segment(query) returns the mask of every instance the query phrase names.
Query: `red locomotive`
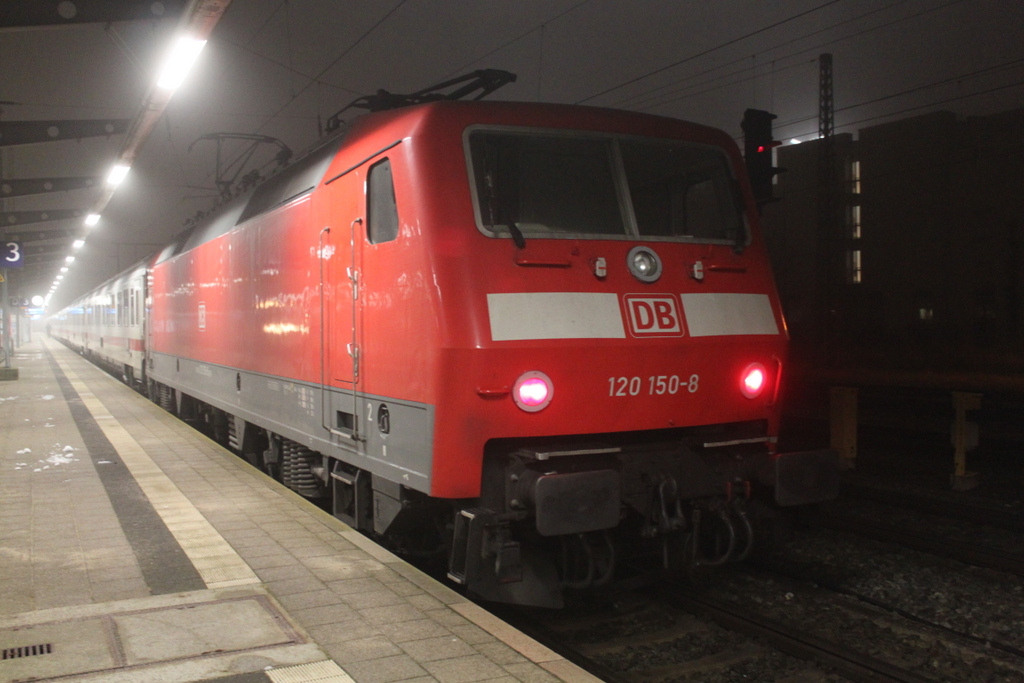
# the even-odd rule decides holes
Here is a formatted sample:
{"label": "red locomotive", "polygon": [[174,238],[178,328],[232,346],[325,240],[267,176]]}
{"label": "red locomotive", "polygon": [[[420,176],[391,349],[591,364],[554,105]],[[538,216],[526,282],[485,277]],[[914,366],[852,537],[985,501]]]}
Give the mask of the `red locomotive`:
{"label": "red locomotive", "polygon": [[[671,565],[715,564],[746,556],[756,539],[752,500],[790,506],[834,497],[838,475],[831,452],[777,453],[778,395],[788,339],[741,157],[733,141],[719,130],[650,115],[564,105],[436,100],[364,114],[303,158],[186,232],[148,262],[144,381],[161,403],[186,418],[201,418],[246,458],[305,496],[327,499],[336,516],[407,551],[445,552],[450,577],[485,598],[531,604],[558,605],[563,586],[584,586],[609,579],[618,553],[653,549]],[[70,341],[83,337],[58,316],[53,333]]]}

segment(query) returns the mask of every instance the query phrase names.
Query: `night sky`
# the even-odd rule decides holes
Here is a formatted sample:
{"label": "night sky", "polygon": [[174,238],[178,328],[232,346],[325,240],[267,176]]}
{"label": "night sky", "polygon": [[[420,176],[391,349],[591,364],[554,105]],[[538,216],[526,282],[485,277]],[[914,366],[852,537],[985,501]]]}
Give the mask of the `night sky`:
{"label": "night sky", "polygon": [[[633,0],[397,0],[234,0],[183,86],[178,90],[125,183],[117,190],[52,303],[58,306],[152,251],[182,228],[183,220],[214,203],[215,144],[195,140],[212,132],[273,135],[298,153],[317,139],[320,124],[355,97],[377,91],[408,92],[478,68],[496,68],[516,72],[519,80],[491,96],[497,99],[574,103],[630,109],[683,118],[723,128],[739,140],[742,114],[748,106],[774,111],[779,139],[817,135],[819,54],[833,53],[836,133],[945,108],[965,117],[1024,107],[1024,4],[1018,0]],[[133,118],[153,78],[173,20],[0,31],[0,97],[3,120]],[[3,178],[106,174],[123,141],[118,137],[2,149]],[[4,211],[88,207],[96,200],[92,190],[3,201]],[[78,227],[77,222],[34,227]],[[268,147],[261,164],[276,150]]]}

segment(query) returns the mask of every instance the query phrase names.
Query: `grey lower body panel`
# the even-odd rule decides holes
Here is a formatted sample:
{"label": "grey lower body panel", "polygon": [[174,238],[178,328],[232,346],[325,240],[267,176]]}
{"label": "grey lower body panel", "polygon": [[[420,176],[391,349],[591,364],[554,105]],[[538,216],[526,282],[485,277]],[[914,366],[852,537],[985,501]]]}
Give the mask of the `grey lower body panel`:
{"label": "grey lower body panel", "polygon": [[[431,483],[434,409],[432,405],[361,393],[353,390],[298,381],[152,352],[152,366],[147,375],[153,380],[332,458],[338,459],[415,490],[429,494]],[[337,406],[343,406],[350,421],[342,427],[337,424]]]}
{"label": "grey lower body panel", "polygon": [[111,369],[128,372],[124,368],[130,368],[136,379],[142,378],[143,372],[144,354],[138,351],[132,351],[121,346],[97,344],[87,344],[77,348],[90,355],[101,364]]}

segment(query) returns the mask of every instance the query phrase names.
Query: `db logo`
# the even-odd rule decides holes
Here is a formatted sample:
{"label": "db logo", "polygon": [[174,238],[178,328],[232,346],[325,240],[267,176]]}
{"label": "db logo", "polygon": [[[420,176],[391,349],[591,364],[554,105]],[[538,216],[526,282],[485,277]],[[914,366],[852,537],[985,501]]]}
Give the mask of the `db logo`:
{"label": "db logo", "polygon": [[683,332],[676,301],[674,295],[624,295],[624,301],[628,314],[631,332],[636,336],[682,336]]}

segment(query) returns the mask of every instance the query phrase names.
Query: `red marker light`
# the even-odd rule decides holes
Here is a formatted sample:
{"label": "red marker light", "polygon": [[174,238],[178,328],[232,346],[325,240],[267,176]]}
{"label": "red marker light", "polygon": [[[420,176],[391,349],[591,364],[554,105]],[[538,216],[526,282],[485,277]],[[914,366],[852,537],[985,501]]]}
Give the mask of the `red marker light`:
{"label": "red marker light", "polygon": [[521,402],[526,405],[531,407],[540,405],[547,399],[548,393],[548,387],[542,380],[535,378],[527,380],[520,385],[518,393]]}
{"label": "red marker light", "polygon": [[538,371],[531,371],[519,376],[513,388],[513,400],[520,409],[529,412],[536,412],[541,410],[549,404],[553,396],[553,384],[547,375]]}
{"label": "red marker light", "polygon": [[744,396],[748,398],[754,398],[760,395],[766,384],[767,375],[764,366],[759,363],[754,363],[747,366],[744,370],[741,376],[741,384],[740,389]]}

